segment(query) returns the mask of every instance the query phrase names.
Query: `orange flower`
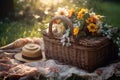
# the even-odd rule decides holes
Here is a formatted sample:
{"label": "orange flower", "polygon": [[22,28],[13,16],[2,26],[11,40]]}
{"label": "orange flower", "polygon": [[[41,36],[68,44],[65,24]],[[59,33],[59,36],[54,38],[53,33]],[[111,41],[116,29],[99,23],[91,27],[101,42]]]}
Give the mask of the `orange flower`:
{"label": "orange flower", "polygon": [[77,18],[79,19],[84,17],[84,14],[78,13]]}
{"label": "orange flower", "polygon": [[95,24],[92,23],[87,26],[87,27],[90,33],[91,32],[93,33],[96,32],[98,28]]}
{"label": "orange flower", "polygon": [[77,36],[79,31],[79,28],[77,27],[75,27],[73,31],[73,35]]}
{"label": "orange flower", "polygon": [[71,17],[75,11],[76,10],[72,8],[72,9],[68,11],[68,17]]}
{"label": "orange flower", "polygon": [[96,23],[97,21],[97,19],[93,16],[91,17],[87,19],[86,18],[86,23],[90,24],[91,23]]}
{"label": "orange flower", "polygon": [[88,18],[87,20],[86,18],[86,23],[90,24],[91,22],[92,24],[93,20],[92,18]]}
{"label": "orange flower", "polygon": [[91,17],[93,21],[92,22],[96,23],[97,22],[97,18],[93,16],[94,17]]}
{"label": "orange flower", "polygon": [[88,10],[88,9],[82,8],[80,11],[80,13],[84,14],[89,11]]}
{"label": "orange flower", "polygon": [[88,9],[86,9],[82,8],[78,13],[77,17],[78,19],[83,18],[86,12],[88,12]]}

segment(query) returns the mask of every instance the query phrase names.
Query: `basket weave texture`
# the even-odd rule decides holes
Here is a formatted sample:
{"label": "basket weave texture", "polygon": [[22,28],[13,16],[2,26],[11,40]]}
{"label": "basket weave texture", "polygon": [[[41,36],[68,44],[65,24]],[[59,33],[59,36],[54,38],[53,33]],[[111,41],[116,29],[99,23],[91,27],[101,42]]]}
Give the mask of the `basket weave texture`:
{"label": "basket weave texture", "polygon": [[60,39],[55,36],[52,30],[52,24],[54,20],[59,19],[60,19],[68,25],[71,31],[73,30],[73,27],[71,21],[67,18],[63,16],[56,16],[58,17],[54,17],[51,21],[49,25],[49,29],[48,33],[45,31],[43,31],[43,36],[45,47],[45,54],[47,59],[54,59],[59,61],[65,64],[69,64],[74,66],[78,66],[76,67],[81,68],[88,71],[88,72],[92,72],[93,71],[97,68],[101,66],[103,66],[110,61],[116,58],[118,54],[117,53],[116,46],[110,41],[112,40],[110,40],[105,37],[98,37],[94,39],[92,37],[91,39],[85,38],[81,38],[76,44],[76,40],[72,37],[71,41],[72,45],[70,46],[63,46],[61,42],[60,43]]}

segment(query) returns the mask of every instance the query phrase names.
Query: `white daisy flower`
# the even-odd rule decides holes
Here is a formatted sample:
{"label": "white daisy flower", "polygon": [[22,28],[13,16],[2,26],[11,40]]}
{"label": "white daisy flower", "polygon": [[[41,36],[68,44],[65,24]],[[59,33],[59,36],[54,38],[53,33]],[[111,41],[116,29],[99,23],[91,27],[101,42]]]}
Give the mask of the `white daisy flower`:
{"label": "white daisy flower", "polygon": [[58,16],[61,15],[68,16],[68,10],[66,8],[62,8],[60,6],[55,14]]}

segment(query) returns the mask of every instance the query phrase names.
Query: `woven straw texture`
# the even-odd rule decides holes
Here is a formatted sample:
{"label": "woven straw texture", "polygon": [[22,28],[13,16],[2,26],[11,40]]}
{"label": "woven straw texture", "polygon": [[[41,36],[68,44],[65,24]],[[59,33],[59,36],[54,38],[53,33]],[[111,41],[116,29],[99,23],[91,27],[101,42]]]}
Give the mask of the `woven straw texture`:
{"label": "woven straw texture", "polygon": [[67,18],[63,16],[56,16],[58,17],[54,17],[51,21],[49,25],[49,30],[47,34],[46,31],[43,31],[43,36],[45,47],[45,54],[47,59],[54,59],[59,61],[65,64],[69,64],[74,66],[78,66],[76,67],[81,68],[88,71],[88,72],[92,72],[93,71],[97,68],[101,66],[107,65],[105,64],[107,63],[116,58],[117,58],[117,52],[118,54],[116,47],[112,42],[112,41],[108,39],[105,37],[99,37],[95,39],[93,39],[81,38],[76,44],[76,40],[72,37],[71,41],[72,45],[70,46],[63,46],[61,42],[60,43],[60,39],[55,36],[54,35],[53,31],[52,30],[52,24],[54,20],[59,19],[60,19],[68,25],[71,31],[73,30],[73,27],[71,21]]}

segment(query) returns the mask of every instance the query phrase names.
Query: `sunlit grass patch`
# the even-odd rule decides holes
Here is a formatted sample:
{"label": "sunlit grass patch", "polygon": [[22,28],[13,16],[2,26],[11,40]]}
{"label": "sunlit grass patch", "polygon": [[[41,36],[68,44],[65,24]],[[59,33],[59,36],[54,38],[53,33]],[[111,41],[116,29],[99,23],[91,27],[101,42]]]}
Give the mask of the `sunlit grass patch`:
{"label": "sunlit grass patch", "polygon": [[22,22],[13,22],[9,23],[5,23],[0,25],[1,26],[0,29],[0,46],[6,45],[7,44],[19,38],[30,37],[42,37],[42,33],[41,35],[42,31],[43,30],[47,27],[43,24],[41,23],[37,23],[39,22],[32,24],[34,25],[30,25],[26,23]]}

